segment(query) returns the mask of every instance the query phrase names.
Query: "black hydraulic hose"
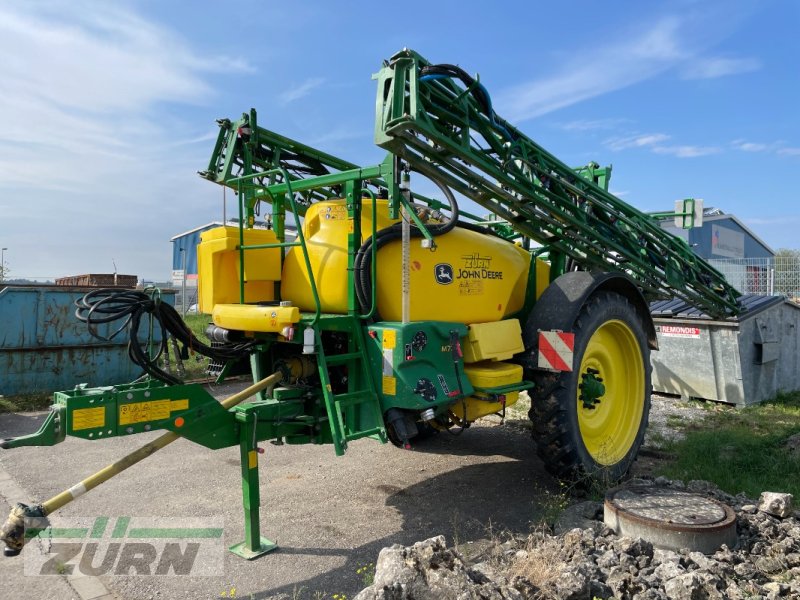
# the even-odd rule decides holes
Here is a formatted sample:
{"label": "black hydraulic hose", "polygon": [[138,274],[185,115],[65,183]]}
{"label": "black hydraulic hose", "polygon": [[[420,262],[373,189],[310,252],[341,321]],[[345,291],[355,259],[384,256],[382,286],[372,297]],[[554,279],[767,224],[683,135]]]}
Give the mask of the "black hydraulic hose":
{"label": "black hydraulic hose", "polygon": [[517,137],[512,131],[511,125],[494,111],[489,93],[483,85],[460,67],[450,64],[426,65],[420,69],[420,80],[448,78],[458,78],[470,92],[472,96],[493,125],[499,128],[510,141],[515,141]]}
{"label": "black hydraulic hose", "polygon": [[466,399],[459,369],[459,364],[463,358],[463,354],[460,343],[458,332],[455,330],[451,330],[450,335],[451,357],[452,355],[456,380],[458,387],[458,391],[461,396],[461,403],[463,414],[462,420],[460,424],[460,428],[458,432],[454,432],[449,428],[446,430],[453,435],[460,435],[469,426]]}
{"label": "black hydraulic hose", "polygon": [[442,192],[447,200],[449,205],[450,217],[445,223],[433,225],[428,228],[430,233],[435,236],[444,234],[453,229],[458,221],[459,215],[459,208],[454,195],[448,187],[436,179],[431,178],[431,180]]}
{"label": "black hydraulic hose", "polygon": [[[126,329],[129,337],[128,350],[132,362],[143,369],[148,375],[170,384],[181,384],[181,380],[158,367],[158,360],[167,347],[167,332],[188,348],[214,360],[227,361],[237,359],[249,354],[256,341],[211,347],[200,341],[187,326],[177,311],[169,304],[161,301],[159,297],[140,291],[109,288],[101,288],[88,293],[76,301],[76,318],[86,323],[92,336],[105,341],[110,341]],[[156,322],[160,330],[160,340],[157,351],[152,355],[145,347],[149,342],[140,340],[139,331],[144,315],[150,315],[151,323]],[[122,319],[121,325],[109,335],[103,335],[98,332],[98,325],[111,323]]]}
{"label": "black hydraulic hose", "polygon": [[[475,84],[476,80],[468,73],[458,66],[450,64],[426,65],[420,69],[420,77],[432,75],[441,75],[458,78],[464,83],[465,87],[469,88]],[[483,86],[474,86],[471,91],[472,95],[481,106],[485,114],[491,116],[492,111],[491,102],[487,92]]]}
{"label": "black hydraulic hose", "polygon": [[[354,265],[355,284],[357,297],[361,310],[365,313],[370,310],[372,285],[371,274],[372,252],[373,243],[377,245],[376,251],[388,243],[402,237],[402,223],[396,223],[378,232],[361,246],[356,255]],[[435,179],[431,179],[441,190],[448,202],[450,211],[450,218],[443,223],[430,225],[427,229],[433,237],[442,235],[450,231],[458,224],[459,212],[458,204],[452,191],[445,185]],[[419,238],[423,237],[422,231],[412,223],[411,238]]]}
{"label": "black hydraulic hose", "polygon": [[[372,257],[371,248],[372,240],[370,239],[362,245],[357,254],[354,270],[357,296],[361,310],[366,313],[371,305],[371,265]],[[394,225],[381,230],[376,234],[378,249],[390,242],[402,237],[401,230],[393,229]],[[499,239],[503,239],[496,231],[489,227],[485,227],[462,221],[455,224],[459,229],[464,229],[478,233],[495,237]],[[411,238],[423,238],[422,232],[415,228],[411,228]],[[375,320],[381,320],[376,313]]]}

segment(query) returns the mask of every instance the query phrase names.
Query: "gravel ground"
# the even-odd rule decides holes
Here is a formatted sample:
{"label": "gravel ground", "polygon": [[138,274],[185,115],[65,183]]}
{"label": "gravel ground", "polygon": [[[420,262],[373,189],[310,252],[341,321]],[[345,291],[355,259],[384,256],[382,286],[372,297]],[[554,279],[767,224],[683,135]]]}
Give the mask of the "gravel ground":
{"label": "gravel ground", "polygon": [[[208,577],[100,576],[104,585],[121,599],[175,598],[217,598],[235,588],[237,598],[267,598],[282,593],[312,599],[339,593],[351,597],[364,586],[357,569],[374,562],[381,548],[394,543],[412,543],[435,532],[463,545],[486,537],[487,526],[526,532],[531,521],[540,518],[542,504],[559,489],[535,455],[526,430],[489,423],[473,427],[460,436],[441,434],[418,444],[411,453],[365,439],[353,443],[345,456],[336,458],[330,446],[276,446],[266,443],[260,459],[261,533],[277,541],[280,549],[251,563],[224,551],[224,575]],[[224,523],[225,546],[242,541],[243,523],[238,447],[211,451],[181,439],[58,512],[63,517],[141,517],[176,518],[194,516]],[[25,493],[8,501],[43,501],[158,435],[154,433],[94,442],[70,438],[55,447],[22,448],[0,452],[0,467]],[[5,559],[2,572],[6,597],[39,598],[42,578],[23,576],[24,553],[37,549],[29,546],[17,559]],[[42,415],[0,415],[0,437],[17,435],[37,429]],[[61,576],[49,576],[53,582],[52,598],[66,598]],[[227,396],[230,388],[216,390]]]}
{"label": "gravel ground", "polygon": [[[99,579],[119,598],[217,598],[235,588],[237,598],[268,598],[282,593],[312,599],[339,593],[351,597],[364,586],[357,569],[375,562],[380,549],[395,543],[407,544],[439,534],[463,548],[481,544],[491,529],[525,533],[552,508],[560,489],[535,455],[527,425],[526,408],[518,407],[502,426],[491,417],[457,437],[443,433],[417,445],[412,453],[364,439],[352,444],[346,456],[337,459],[330,446],[265,446],[261,460],[262,534],[278,541],[280,550],[249,563],[224,551],[224,575],[211,577],[103,576]],[[140,464],[61,510],[64,517],[143,516],[163,518],[195,516],[224,521],[225,546],[241,541],[243,529],[238,448],[211,451],[181,439]],[[42,501],[144,443],[157,434],[93,442],[70,438],[55,447],[32,447],[0,452],[0,478],[7,475],[26,495],[6,501]],[[42,594],[42,578],[23,576],[21,559],[5,559],[0,572],[11,597],[72,598],[64,577],[51,576],[50,595]],[[654,433],[648,436],[647,449],[671,434],[672,419],[696,420],[704,411],[670,398],[654,397],[651,418]],[[42,414],[0,415],[0,438],[36,430]],[[232,384],[216,388],[215,394],[225,397],[242,385]]]}
{"label": "gravel ground", "polygon": [[707,413],[700,402],[688,402],[677,397],[653,394],[652,399],[648,430],[645,437],[645,447],[655,449],[660,447],[665,440],[677,440],[683,436],[682,430],[687,424],[701,421]]}

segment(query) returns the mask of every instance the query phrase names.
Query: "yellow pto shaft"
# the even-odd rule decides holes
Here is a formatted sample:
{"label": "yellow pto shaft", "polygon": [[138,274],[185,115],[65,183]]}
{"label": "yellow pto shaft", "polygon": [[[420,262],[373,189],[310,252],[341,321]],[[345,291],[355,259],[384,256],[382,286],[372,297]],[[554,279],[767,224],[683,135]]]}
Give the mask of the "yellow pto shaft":
{"label": "yellow pto shaft", "polygon": [[[77,484],[49,499],[38,506],[31,507],[21,504],[14,506],[6,522],[0,530],[0,539],[6,544],[5,555],[18,554],[25,542],[24,529],[24,521],[26,517],[46,517],[82,495],[156,452],[182,436],[170,431],[81,481]],[[271,375],[222,401],[221,405],[226,409],[230,409],[260,391],[281,382],[283,375],[282,371],[277,371]]]}

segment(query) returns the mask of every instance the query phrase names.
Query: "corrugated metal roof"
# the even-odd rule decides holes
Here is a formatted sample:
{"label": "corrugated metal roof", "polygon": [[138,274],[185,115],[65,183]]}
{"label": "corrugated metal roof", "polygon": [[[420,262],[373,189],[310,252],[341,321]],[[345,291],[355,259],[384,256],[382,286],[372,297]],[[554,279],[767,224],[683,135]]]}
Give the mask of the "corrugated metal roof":
{"label": "corrugated metal roof", "polygon": [[171,238],[170,241],[173,242],[178,239],[199,231],[203,231],[210,228],[219,226],[223,225],[221,221],[216,221],[209,223],[196,227],[192,229],[176,235]]}
{"label": "corrugated metal roof", "polygon": [[[659,318],[713,319],[709,315],[680,299],[670,299],[651,302],[650,307],[651,316]],[[755,294],[745,294],[737,300],[742,309],[742,313],[739,318],[748,317],[766,308],[787,301],[781,296],[774,296]]]}
{"label": "corrugated metal roof", "polygon": [[[179,239],[200,231],[204,231],[213,227],[223,226],[221,221],[215,221],[210,223],[196,227],[192,229],[176,235],[171,238],[170,241],[174,242]],[[267,229],[271,228],[271,225],[264,221],[258,221],[253,225],[258,229]],[[294,225],[286,224],[285,229],[286,233],[293,233],[295,229]],[[238,219],[228,219],[228,226],[238,226]]]}

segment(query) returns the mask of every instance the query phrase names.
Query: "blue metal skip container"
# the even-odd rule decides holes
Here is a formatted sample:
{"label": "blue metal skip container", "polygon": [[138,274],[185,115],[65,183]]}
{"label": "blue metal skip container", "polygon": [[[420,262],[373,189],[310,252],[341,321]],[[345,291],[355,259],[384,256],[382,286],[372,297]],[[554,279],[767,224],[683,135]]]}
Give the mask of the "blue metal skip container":
{"label": "blue metal skip container", "polygon": [[[88,326],[75,317],[75,301],[94,288],[45,285],[28,286],[0,285],[0,395],[10,395],[49,392],[74,388],[76,384],[86,383],[90,386],[110,385],[132,381],[142,374],[141,369],[133,364],[128,357],[128,337],[125,331],[109,343],[89,335]],[[98,332],[105,335],[119,327],[121,322],[99,327]],[[162,293],[162,301],[174,304],[174,293]],[[156,341],[160,340],[160,330],[156,326],[154,333]],[[141,327],[142,332],[147,330],[146,320]]]}

